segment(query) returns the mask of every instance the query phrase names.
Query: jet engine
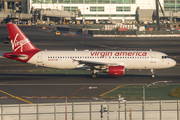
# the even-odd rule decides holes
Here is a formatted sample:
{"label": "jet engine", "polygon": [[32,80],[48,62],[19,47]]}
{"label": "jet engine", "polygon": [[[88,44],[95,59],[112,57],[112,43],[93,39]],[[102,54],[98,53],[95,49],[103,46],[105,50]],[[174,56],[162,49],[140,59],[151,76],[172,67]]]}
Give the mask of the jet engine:
{"label": "jet engine", "polygon": [[123,76],[125,72],[124,66],[109,66],[109,75],[118,76]]}

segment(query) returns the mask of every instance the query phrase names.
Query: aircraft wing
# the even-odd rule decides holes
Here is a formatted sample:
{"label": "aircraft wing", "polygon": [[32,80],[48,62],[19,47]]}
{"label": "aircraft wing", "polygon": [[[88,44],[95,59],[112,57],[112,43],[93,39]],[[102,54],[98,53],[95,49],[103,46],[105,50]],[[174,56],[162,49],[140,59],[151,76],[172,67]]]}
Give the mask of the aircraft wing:
{"label": "aircraft wing", "polygon": [[[104,62],[90,61],[82,60],[78,60],[79,64],[83,64],[91,66],[98,66],[105,65],[109,65],[112,64],[108,62]],[[76,59],[76,61],[77,61],[77,60]]]}
{"label": "aircraft wing", "polygon": [[122,66],[127,66],[123,63],[121,62],[113,63],[115,62],[103,61],[93,61],[79,60],[73,60],[76,61],[80,64],[84,64],[86,66],[95,67],[96,66],[100,66],[100,68],[102,68],[110,66],[117,66],[121,65]]}

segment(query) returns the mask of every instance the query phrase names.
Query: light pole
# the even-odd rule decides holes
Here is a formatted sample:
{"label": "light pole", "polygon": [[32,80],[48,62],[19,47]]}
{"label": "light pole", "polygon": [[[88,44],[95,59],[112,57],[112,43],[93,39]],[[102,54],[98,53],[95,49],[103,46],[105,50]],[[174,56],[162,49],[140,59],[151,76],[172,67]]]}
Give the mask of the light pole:
{"label": "light pole", "polygon": [[[120,120],[120,102],[124,102],[127,101],[123,99],[125,98],[121,98],[121,96],[119,93],[119,97],[110,101],[111,102],[117,100],[119,105],[118,110],[118,120]],[[98,98],[92,98],[95,100],[101,100],[107,103],[107,120],[109,120],[109,102],[105,101],[104,99]],[[101,106],[101,120],[102,118],[102,111],[103,113],[102,108],[102,103]]]}
{"label": "light pole", "polygon": [[157,83],[164,83],[173,82],[171,81],[157,81],[152,83],[145,85],[147,86],[143,86],[143,112],[142,117],[143,119],[141,120],[145,120],[145,88],[150,87],[148,86],[155,85]]}
{"label": "light pole", "polygon": [[41,5],[40,18],[40,19],[42,25],[42,0],[41,1]]}
{"label": "light pole", "polygon": [[119,110],[118,115],[118,120],[120,120],[120,109],[121,105],[120,107],[120,102],[125,102],[126,100],[125,101],[123,97],[122,99],[120,94],[119,93],[119,97],[116,99],[111,100],[111,101],[118,100],[119,107],[118,110],[119,108],[118,112]]}
{"label": "light pole", "polygon": [[81,88],[68,97],[65,98],[65,120],[67,120],[67,99],[68,99],[81,90],[86,89],[97,89],[97,87],[93,87],[89,86],[91,87],[85,87]]}
{"label": "light pole", "polygon": [[62,24],[62,11],[63,13],[62,9],[63,11],[63,6],[61,6],[61,15],[60,24]]}

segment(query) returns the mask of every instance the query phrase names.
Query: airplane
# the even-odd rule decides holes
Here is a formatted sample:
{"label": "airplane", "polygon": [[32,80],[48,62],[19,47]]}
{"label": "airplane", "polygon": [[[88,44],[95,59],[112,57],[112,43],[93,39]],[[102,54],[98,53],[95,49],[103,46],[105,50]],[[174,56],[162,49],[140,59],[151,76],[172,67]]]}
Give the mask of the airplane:
{"label": "airplane", "polygon": [[75,51],[46,51],[48,50],[43,51],[35,47],[31,42],[17,26],[16,24],[8,23],[7,26],[10,37],[13,52],[9,52],[4,54],[4,57],[21,62],[33,64],[37,66],[41,66],[60,69],[80,69],[91,70],[92,72],[92,78],[96,78],[97,77],[97,73],[108,73],[109,75],[118,76],[122,76],[125,74],[125,70],[134,69],[140,69],[138,70],[146,69],[150,69],[151,73],[151,77],[153,78],[155,77],[154,70],[157,69],[163,69],[172,67],[176,65],[176,61],[168,57],[168,55],[164,53],[150,50],[151,51],[114,51],[110,50],[100,51],[95,51],[97,50],[91,51],[87,50],[81,51],[73,50]]}

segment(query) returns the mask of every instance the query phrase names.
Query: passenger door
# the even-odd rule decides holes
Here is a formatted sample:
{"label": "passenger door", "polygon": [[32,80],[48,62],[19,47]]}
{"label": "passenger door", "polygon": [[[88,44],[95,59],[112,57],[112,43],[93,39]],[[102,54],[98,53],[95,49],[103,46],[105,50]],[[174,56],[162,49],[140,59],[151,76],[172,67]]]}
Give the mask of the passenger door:
{"label": "passenger door", "polygon": [[156,55],[153,51],[150,55],[150,63],[156,63]]}
{"label": "passenger door", "polygon": [[37,56],[37,63],[42,63],[42,53],[38,53]]}

